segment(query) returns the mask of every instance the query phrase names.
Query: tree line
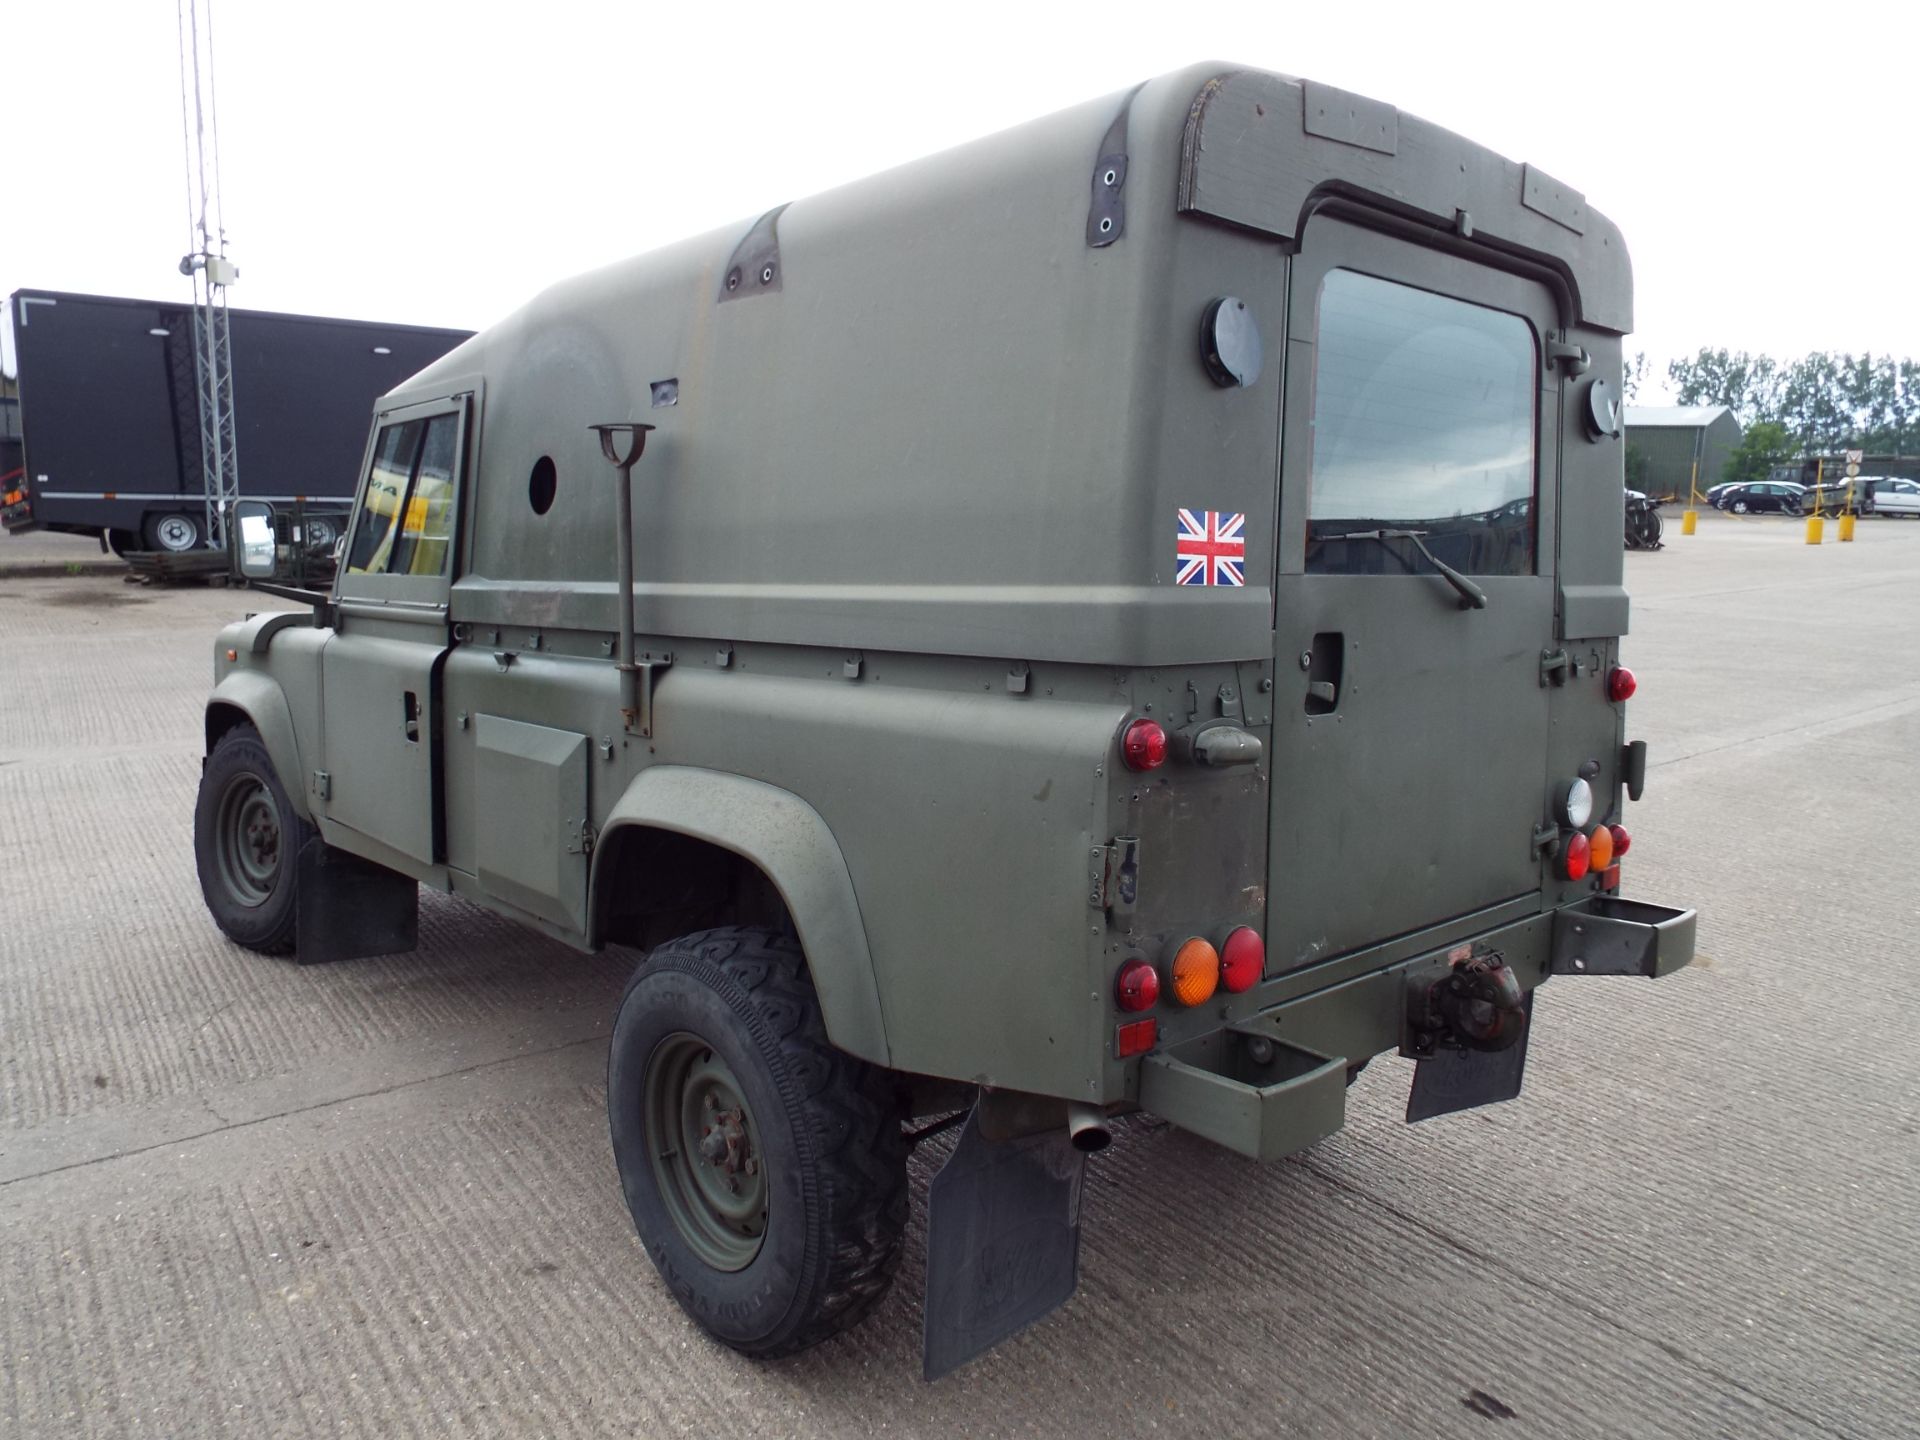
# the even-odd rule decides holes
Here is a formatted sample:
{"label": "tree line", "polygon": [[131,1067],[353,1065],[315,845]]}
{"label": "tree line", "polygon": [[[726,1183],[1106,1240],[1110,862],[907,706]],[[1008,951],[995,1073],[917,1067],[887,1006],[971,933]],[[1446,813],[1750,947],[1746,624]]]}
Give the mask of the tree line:
{"label": "tree line", "polygon": [[[1670,362],[1666,371],[1678,405],[1726,405],[1733,410],[1746,430],[1762,425],[1777,426],[1799,454],[1814,455],[1859,448],[1871,454],[1910,455],[1920,449],[1920,365],[1911,358],[1817,351],[1788,362],[1743,351],[1703,348],[1692,358]],[[1631,399],[1645,378],[1648,366],[1644,354],[1637,354],[1627,363],[1626,390]]]}

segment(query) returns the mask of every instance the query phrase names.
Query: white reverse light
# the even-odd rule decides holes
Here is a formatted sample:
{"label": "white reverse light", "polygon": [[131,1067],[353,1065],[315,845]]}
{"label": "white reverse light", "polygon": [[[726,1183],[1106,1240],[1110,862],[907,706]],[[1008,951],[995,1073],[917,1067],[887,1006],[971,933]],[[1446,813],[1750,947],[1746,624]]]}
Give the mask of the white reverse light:
{"label": "white reverse light", "polygon": [[1593,805],[1593,794],[1589,783],[1583,778],[1575,778],[1564,792],[1561,802],[1562,819],[1568,827],[1582,831],[1592,817]]}

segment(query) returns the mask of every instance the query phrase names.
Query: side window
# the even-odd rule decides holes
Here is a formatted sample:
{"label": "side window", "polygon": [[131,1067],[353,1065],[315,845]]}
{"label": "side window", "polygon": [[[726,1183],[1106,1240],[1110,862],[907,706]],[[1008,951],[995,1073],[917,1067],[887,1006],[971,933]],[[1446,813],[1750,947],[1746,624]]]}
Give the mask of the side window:
{"label": "side window", "polygon": [[348,551],[348,573],[386,573],[394,539],[394,521],[398,516],[418,458],[423,421],[418,420],[385,426],[379,434],[359,521]]}
{"label": "side window", "polygon": [[430,577],[446,574],[453,524],[459,417],[452,413],[388,424],[379,431],[360,515],[347,555],[348,574],[384,574]]}
{"label": "side window", "polygon": [[391,573],[433,577],[445,573],[452,528],[455,449],[457,438],[456,416],[446,415],[428,419],[412,490],[401,522],[399,539],[394,546]]}

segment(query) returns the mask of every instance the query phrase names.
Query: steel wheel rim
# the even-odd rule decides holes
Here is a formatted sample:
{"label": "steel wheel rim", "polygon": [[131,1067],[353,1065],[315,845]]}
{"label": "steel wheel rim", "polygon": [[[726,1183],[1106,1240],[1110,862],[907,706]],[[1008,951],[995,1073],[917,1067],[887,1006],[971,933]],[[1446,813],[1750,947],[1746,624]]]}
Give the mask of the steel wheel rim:
{"label": "steel wheel rim", "polygon": [[215,842],[216,857],[222,880],[231,897],[248,908],[259,908],[273,895],[283,859],[279,815],[264,778],[250,772],[234,775],[222,790],[216,815]]}
{"label": "steel wheel rim", "polygon": [[661,1039],[648,1059],[642,1090],[643,1118],[657,1190],[679,1235],[702,1261],[716,1270],[738,1272],[758,1255],[765,1234],[769,1185],[754,1120],[734,1073],[707,1042],[684,1030]]}
{"label": "steel wheel rim", "polygon": [[196,528],[188,518],[176,515],[164,517],[156,526],[155,534],[163,548],[173,552],[183,552],[194,547],[198,537]]}

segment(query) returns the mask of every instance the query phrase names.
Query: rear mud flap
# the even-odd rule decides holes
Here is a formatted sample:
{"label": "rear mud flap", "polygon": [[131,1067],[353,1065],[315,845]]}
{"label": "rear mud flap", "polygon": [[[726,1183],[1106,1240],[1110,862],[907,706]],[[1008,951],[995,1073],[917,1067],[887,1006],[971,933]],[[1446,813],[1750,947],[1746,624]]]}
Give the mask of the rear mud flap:
{"label": "rear mud flap", "polygon": [[1064,1127],[1041,1135],[994,1142],[983,1137],[977,1107],[946,1164],[932,1182],[929,1193],[923,1373],[927,1381],[942,1377],[1051,1312],[1072,1296],[1077,1284],[1080,1209],[1087,1156],[1073,1148]]}
{"label": "rear mud flap", "polygon": [[297,866],[295,959],[304,965],[406,952],[417,948],[418,883],[413,879],[329,845],[315,836],[300,849]]}
{"label": "rear mud flap", "polygon": [[1408,1123],[1515,1098],[1521,1093],[1525,1062],[1532,1034],[1534,994],[1530,991],[1523,1001],[1527,1022],[1519,1040],[1504,1050],[1485,1051],[1445,1045],[1417,1061],[1405,1117]]}

